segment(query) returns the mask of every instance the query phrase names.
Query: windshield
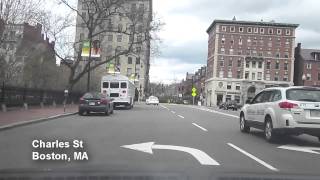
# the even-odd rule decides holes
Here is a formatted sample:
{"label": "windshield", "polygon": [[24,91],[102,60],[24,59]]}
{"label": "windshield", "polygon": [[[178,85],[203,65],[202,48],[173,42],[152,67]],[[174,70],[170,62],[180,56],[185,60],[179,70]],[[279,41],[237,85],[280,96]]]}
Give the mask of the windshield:
{"label": "windshield", "polygon": [[316,89],[291,89],[286,91],[286,96],[288,100],[301,101],[318,102],[320,102],[320,90]]}
{"label": "windshield", "polygon": [[289,176],[282,179],[298,176],[295,180],[306,179],[309,174],[320,180],[320,0],[0,0],[0,180],[31,180],[30,176],[47,180],[186,180],[275,179],[282,175]]}

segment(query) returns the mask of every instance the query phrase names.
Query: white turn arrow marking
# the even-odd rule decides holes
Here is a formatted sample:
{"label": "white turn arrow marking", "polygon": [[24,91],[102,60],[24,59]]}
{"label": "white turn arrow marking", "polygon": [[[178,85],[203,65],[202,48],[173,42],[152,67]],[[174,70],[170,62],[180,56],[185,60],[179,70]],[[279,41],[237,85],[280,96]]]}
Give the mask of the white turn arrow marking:
{"label": "white turn arrow marking", "polygon": [[305,152],[315,154],[320,154],[319,152],[315,152],[318,151],[320,151],[320,147],[306,147],[302,146],[290,145],[282,145],[284,146],[280,146],[277,148],[283,149],[295,151]]}
{"label": "white turn arrow marking", "polygon": [[182,151],[188,153],[198,160],[200,164],[205,165],[220,165],[218,162],[213,159],[208,155],[204,152],[200,150],[192,148],[179,146],[165,145],[157,145],[153,142],[149,142],[145,143],[128,145],[121,146],[121,147],[138,151],[141,151],[146,153],[153,154],[153,149],[164,149],[169,150]]}

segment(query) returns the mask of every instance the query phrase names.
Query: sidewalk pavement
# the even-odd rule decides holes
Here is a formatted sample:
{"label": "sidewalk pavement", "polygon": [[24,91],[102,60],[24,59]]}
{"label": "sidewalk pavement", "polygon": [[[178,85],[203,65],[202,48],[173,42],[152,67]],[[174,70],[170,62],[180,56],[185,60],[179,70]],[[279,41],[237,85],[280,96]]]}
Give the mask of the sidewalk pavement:
{"label": "sidewalk pavement", "polygon": [[64,112],[64,110],[63,106],[52,107],[46,107],[42,108],[38,107],[31,107],[27,110],[22,109],[16,109],[10,110],[6,112],[0,112],[0,129],[3,129],[10,128],[13,126],[20,126],[20,125],[32,123],[37,121],[41,121],[49,119],[53,119],[61,116],[75,114],[78,110],[78,106],[76,105],[67,105],[66,108],[66,112]]}

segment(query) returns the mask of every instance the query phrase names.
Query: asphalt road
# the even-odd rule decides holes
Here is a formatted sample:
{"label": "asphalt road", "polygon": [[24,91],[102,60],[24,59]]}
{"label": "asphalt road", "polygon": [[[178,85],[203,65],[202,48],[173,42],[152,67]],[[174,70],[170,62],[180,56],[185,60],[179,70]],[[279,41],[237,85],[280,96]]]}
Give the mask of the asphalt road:
{"label": "asphalt road", "polygon": [[[81,116],[76,115],[45,122],[15,128],[8,130],[0,131],[0,170],[34,169],[48,171],[58,169],[104,170],[110,172],[131,172],[176,174],[180,177],[187,177],[191,179],[209,179],[216,173],[227,174],[234,173],[275,175],[279,174],[294,175],[320,175],[319,169],[320,165],[320,154],[282,149],[277,147],[284,145],[292,145],[302,147],[311,147],[320,148],[320,144],[316,138],[307,135],[296,137],[287,137],[274,144],[267,143],[264,139],[262,131],[254,130],[249,134],[244,134],[239,131],[239,125],[237,116],[238,112],[214,110],[210,110],[194,106],[174,105],[165,104],[157,106],[148,106],[141,104],[136,106],[131,110],[116,110],[112,116],[97,115]],[[82,150],[88,153],[89,160],[68,162],[64,161],[32,161],[32,152],[37,151],[42,153],[57,152],[66,153],[73,157],[74,148],[38,150],[31,146],[34,139],[48,141],[58,140],[71,142],[76,139],[85,142]],[[125,145],[153,142],[152,154],[143,151],[151,151],[142,146],[142,152],[122,147]],[[199,150],[209,157],[199,157]],[[190,155],[192,150],[195,155]],[[200,162],[202,160],[207,162]]]}

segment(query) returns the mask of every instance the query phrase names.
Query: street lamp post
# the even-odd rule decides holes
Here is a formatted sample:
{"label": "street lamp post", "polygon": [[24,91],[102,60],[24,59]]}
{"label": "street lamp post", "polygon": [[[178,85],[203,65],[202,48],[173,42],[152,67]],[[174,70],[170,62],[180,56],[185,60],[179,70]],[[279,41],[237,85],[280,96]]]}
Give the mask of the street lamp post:
{"label": "street lamp post", "polygon": [[303,73],[302,78],[303,86],[305,86],[306,75],[304,74]]}

